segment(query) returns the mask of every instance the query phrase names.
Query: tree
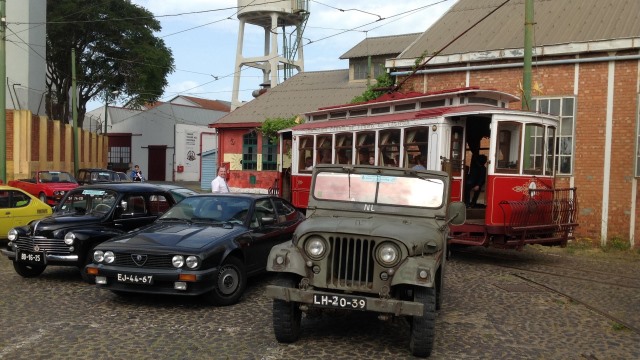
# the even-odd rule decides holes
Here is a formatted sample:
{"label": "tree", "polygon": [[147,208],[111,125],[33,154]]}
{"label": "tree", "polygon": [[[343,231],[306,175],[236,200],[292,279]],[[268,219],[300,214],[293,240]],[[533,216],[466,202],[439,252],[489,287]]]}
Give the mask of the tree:
{"label": "tree", "polygon": [[393,79],[388,73],[384,72],[376,78],[376,83],[368,86],[364,93],[355,97],[351,101],[351,103],[358,103],[373,100],[384,94],[386,90],[376,90],[379,89],[385,89],[391,87],[394,83]]}
{"label": "tree", "polygon": [[127,98],[129,106],[133,107],[158,100],[167,84],[166,76],[174,70],[174,60],[171,52],[162,39],[155,37],[153,33],[161,30],[160,24],[149,11],[126,0],[47,0],[47,34],[46,38],[47,58],[47,115],[51,118],[71,122],[71,88],[72,84],[71,63],[71,49],[76,48],[76,73],[78,97],[78,126],[82,126],[87,102],[95,98],[104,101],[116,91],[119,97]]}

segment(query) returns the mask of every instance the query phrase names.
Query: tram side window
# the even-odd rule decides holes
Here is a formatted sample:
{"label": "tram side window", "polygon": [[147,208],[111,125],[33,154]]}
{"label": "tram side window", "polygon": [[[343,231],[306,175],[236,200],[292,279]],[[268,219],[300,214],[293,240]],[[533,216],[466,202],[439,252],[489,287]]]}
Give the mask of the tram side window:
{"label": "tram side window", "polygon": [[317,164],[332,164],[332,135],[318,135],[316,139],[316,144]]}
{"label": "tram side window", "polygon": [[539,175],[543,173],[544,151],[544,128],[542,125],[534,124],[527,124],[525,127],[525,141],[523,161],[523,173],[528,174],[535,174]]}
{"label": "tram side window", "polygon": [[352,164],[353,142],[353,137],[352,133],[341,133],[336,135],[335,152],[335,159],[334,163],[339,164]]}
{"label": "tram side window", "polygon": [[498,141],[496,155],[496,171],[498,172],[517,173],[519,168],[519,160],[521,124],[512,122],[501,122],[498,126]]}
{"label": "tram side window", "polygon": [[392,129],[380,131],[379,140],[380,141],[379,148],[379,165],[384,166],[391,166],[395,167],[399,166],[399,155],[400,150],[399,146],[400,140],[400,129]]}
{"label": "tram side window", "polygon": [[368,165],[374,165],[375,153],[375,132],[362,132],[357,134],[357,138],[356,149],[358,155],[357,160],[357,164]]}
{"label": "tram side window", "polygon": [[554,166],[554,149],[556,129],[553,127],[547,127],[547,138],[546,142],[547,146],[547,150],[546,154],[547,160],[545,164],[545,171],[547,175],[553,175],[554,171],[553,172]]}
{"label": "tram side window", "polygon": [[404,162],[403,167],[410,168],[416,165],[415,158],[416,156],[421,155],[423,159],[427,160],[428,150],[428,145],[429,127],[417,127],[413,128],[408,128],[405,130],[404,147]]}
{"label": "tram side window", "polygon": [[299,140],[298,157],[298,168],[300,172],[310,172],[313,168],[313,136],[300,136]]}

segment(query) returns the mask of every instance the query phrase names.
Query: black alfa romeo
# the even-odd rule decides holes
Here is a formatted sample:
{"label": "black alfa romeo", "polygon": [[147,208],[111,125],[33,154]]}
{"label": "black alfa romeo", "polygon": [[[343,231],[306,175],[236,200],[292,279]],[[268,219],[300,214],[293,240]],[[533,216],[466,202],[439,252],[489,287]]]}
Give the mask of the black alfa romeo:
{"label": "black alfa romeo", "polygon": [[95,285],[119,293],[142,293],[188,295],[202,295],[209,302],[216,305],[228,305],[236,303],[240,298],[246,286],[248,276],[266,271],[267,258],[272,246],[290,240],[295,229],[304,218],[303,214],[285,200],[270,195],[236,194],[210,194],[187,197],[169,210],[148,227],[133,231],[105,242],[96,247],[93,253],[93,263],[86,266],[85,271],[90,276],[95,276]]}

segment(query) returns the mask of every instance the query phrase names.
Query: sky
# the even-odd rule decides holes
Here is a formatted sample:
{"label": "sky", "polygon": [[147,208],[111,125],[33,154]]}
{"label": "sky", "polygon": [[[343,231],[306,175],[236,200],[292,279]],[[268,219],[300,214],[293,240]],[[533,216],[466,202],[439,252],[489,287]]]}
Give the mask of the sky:
{"label": "sky", "polygon": [[[160,101],[167,101],[178,95],[185,95],[218,100],[231,101],[239,25],[236,15],[238,0],[131,0],[131,2],[148,10],[161,22],[162,29],[156,36],[163,39],[172,52],[176,70],[168,76],[168,84]],[[454,4],[457,0],[403,0],[399,1],[377,0],[309,0],[309,18],[303,34],[305,72],[348,68],[348,61],[338,58],[365,38],[411,33],[424,32]],[[256,26],[246,25],[245,30],[243,56],[262,56],[264,49],[264,30]],[[240,85],[240,101],[252,100],[251,92],[259,88],[262,78],[261,72],[254,69],[243,68]],[[105,105],[98,102],[90,102],[86,108],[90,110]],[[281,33],[278,40],[280,46],[283,40]],[[122,104],[124,100],[120,99],[117,105]]]}

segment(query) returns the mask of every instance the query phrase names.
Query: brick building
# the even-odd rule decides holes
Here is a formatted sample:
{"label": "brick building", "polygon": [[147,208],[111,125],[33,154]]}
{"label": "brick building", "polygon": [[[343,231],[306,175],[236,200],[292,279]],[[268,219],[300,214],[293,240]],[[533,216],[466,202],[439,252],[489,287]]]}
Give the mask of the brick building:
{"label": "brick building", "polygon": [[[535,110],[562,116],[557,146],[560,151],[557,170],[557,185],[577,186],[579,199],[579,221],[578,236],[598,240],[603,244],[612,238],[629,239],[632,246],[638,246],[635,234],[640,223],[637,216],[638,193],[637,184],[640,173],[639,133],[640,53],[640,2],[635,0],[551,0],[534,2],[535,14],[532,81],[534,89],[532,95]],[[415,91],[424,92],[470,86],[496,89],[521,96],[524,45],[524,1],[511,1],[500,7],[502,0],[461,0],[397,57],[386,61],[386,67],[402,84],[400,91]],[[427,59],[438,50],[442,50],[415,73],[413,69],[416,59]],[[475,26],[471,26],[497,8],[497,10]],[[464,33],[459,39],[447,46],[457,36]]]}

